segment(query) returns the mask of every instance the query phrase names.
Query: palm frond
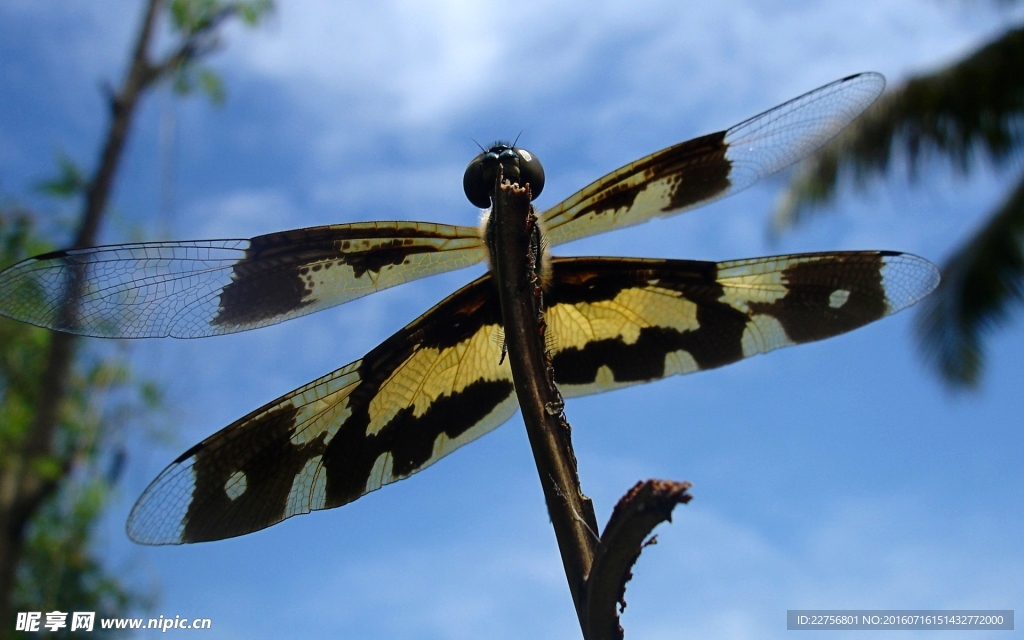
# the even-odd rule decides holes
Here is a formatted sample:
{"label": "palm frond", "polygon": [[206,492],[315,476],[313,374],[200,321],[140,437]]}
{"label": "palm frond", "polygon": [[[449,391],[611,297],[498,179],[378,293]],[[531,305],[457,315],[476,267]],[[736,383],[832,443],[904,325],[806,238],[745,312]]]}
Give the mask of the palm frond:
{"label": "palm frond", "polygon": [[922,304],[917,319],[917,335],[920,346],[928,361],[934,365],[945,381],[954,386],[970,387],[977,384],[983,364],[983,337],[1007,319],[1013,303],[1024,303],[1024,178],[1011,195],[979,231],[958,249],[943,267],[941,284]]}
{"label": "palm frond", "polygon": [[1010,30],[959,62],[932,74],[915,77],[881,97],[869,110],[838,136],[804,162],[777,205],[772,224],[774,234],[801,222],[832,199],[841,176],[851,176],[857,188],[888,171],[896,158],[903,159],[912,179],[922,160],[942,156],[949,158],[961,171],[968,172],[979,153],[998,163],[1006,159],[1022,141],[1024,114],[1024,27]]}

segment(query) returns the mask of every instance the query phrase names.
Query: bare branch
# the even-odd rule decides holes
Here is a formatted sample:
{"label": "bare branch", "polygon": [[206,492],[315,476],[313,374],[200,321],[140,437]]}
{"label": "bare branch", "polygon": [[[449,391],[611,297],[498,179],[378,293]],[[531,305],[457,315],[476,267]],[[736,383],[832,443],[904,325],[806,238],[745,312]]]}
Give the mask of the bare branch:
{"label": "bare branch", "polygon": [[627,583],[632,576],[631,570],[643,548],[654,542],[648,537],[653,529],[662,522],[670,520],[675,505],[688,503],[692,497],[687,493],[691,483],[660,480],[649,480],[636,484],[617,504],[597,547],[590,575],[587,580],[586,597],[585,637],[589,640],[621,640],[624,634],[615,605],[625,608],[624,594]]}
{"label": "bare branch", "polygon": [[563,401],[553,383],[550,366],[544,350],[543,298],[538,274],[541,251],[538,229],[531,205],[529,186],[523,188],[503,182],[499,170],[491,222],[492,256],[501,305],[505,337],[515,386],[570,589],[582,629],[584,622],[586,576],[590,570],[596,541],[594,534],[598,529],[592,503],[581,491],[577,474],[576,459],[571,446],[570,429],[561,410]]}
{"label": "bare branch", "polygon": [[221,43],[215,32],[224,21],[238,13],[238,7],[234,5],[229,5],[216,12],[211,18],[205,21],[196,29],[186,34],[185,39],[176,50],[166,56],[161,61],[148,65],[146,84],[157,82],[180,69],[194,60],[205,56],[217,50]]}

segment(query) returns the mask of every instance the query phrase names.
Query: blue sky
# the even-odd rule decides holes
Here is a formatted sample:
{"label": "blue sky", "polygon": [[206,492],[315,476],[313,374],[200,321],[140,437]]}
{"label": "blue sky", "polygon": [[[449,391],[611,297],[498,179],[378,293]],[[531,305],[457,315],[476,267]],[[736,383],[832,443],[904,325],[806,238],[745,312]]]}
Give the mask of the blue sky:
{"label": "blue sky", "polygon": [[[516,137],[543,160],[549,181],[538,205],[546,208],[609,170],[669,144],[728,126],[822,84],[857,71],[880,70],[892,83],[955,59],[997,33],[1014,17],[978,4],[924,0],[656,2],[382,2],[353,5],[310,0],[283,4],[267,26],[251,33],[231,28],[213,64],[224,77],[229,101],[221,108],[159,92],[146,98],[133,132],[103,239],[245,237],[280,229],[358,220],[409,219],[471,225],[478,214],[461,193],[461,173],[480,142]],[[568,402],[582,482],[604,523],[618,497],[640,478],[689,479],[695,498],[642,556],[628,591],[624,625],[631,638],[783,638],[788,608],[1021,608],[1024,569],[1020,416],[1024,320],[993,338],[985,380],[978,393],[949,395],[922,365],[912,343],[911,313],[906,312],[840,338],[761,356],[723,369]],[[578,628],[520,417],[419,475],[342,508],[304,516],[243,538],[187,547],[143,548],[126,541],[122,524],[141,489],[180,451],[271,399],[353,360],[478,272],[467,270],[387,291],[311,317],[245,334],[200,340],[137,341],[132,352],[137,367],[166,386],[175,442],[137,447],[99,545],[105,556],[163,593],[155,614],[213,618],[211,638],[332,637],[375,638],[578,638]],[[1017,172],[984,168],[968,181],[938,164],[915,185],[895,178],[838,203],[837,212],[769,245],[764,230],[781,178],[697,211],[568,245],[560,255],[622,255],[722,260],[787,252],[850,249],[901,249],[940,262],[992,209]],[[7,0],[0,4],[0,190],[52,214],[60,208],[33,195],[31,185],[52,174],[57,150],[90,164],[106,121],[99,82],[120,77],[138,17],[139,2],[59,3]],[[168,208],[161,183],[172,185]]]}

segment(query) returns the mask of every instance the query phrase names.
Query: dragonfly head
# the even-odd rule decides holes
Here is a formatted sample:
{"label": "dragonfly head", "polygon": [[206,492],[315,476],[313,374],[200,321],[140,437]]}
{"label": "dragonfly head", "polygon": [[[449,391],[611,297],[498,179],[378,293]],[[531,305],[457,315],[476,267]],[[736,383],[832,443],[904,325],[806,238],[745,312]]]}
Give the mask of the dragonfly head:
{"label": "dragonfly head", "polygon": [[490,208],[498,167],[501,166],[504,179],[521,185],[530,184],[531,196],[535,199],[542,191],[545,179],[543,167],[537,157],[528,151],[506,143],[496,143],[489,149],[477,155],[468,165],[464,175],[464,190],[469,200],[476,206],[482,209]]}

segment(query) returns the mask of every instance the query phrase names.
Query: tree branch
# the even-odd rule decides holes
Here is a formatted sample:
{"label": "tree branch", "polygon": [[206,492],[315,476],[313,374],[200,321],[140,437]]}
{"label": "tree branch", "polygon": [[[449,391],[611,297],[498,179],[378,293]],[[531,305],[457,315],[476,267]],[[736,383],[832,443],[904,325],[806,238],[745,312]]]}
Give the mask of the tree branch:
{"label": "tree branch", "polygon": [[598,545],[587,582],[586,596],[585,639],[590,640],[622,640],[624,631],[620,625],[616,604],[625,609],[624,595],[626,584],[632,577],[632,568],[644,547],[653,543],[654,538],[644,541],[654,528],[663,521],[671,521],[671,513],[676,505],[689,503],[691,497],[687,492],[691,485],[687,482],[650,480],[636,484],[617,504]]}
{"label": "tree branch", "polygon": [[204,56],[216,50],[220,44],[214,32],[224,21],[238,13],[238,6],[231,5],[221,9],[199,27],[189,33],[182,44],[173,52],[169,54],[161,61],[148,65],[147,74],[147,84],[159,81],[194,59]]}
{"label": "tree branch", "polygon": [[563,412],[564,402],[554,382],[554,373],[544,348],[546,324],[540,274],[541,247],[539,231],[530,200],[529,184],[524,188],[504,182],[499,169],[488,238],[501,305],[505,339],[517,394],[583,636],[587,640],[621,640],[623,636],[616,607],[618,602],[625,606],[623,596],[626,584],[646,538],[657,524],[670,519],[674,506],[689,501],[689,483],[653,480],[636,484],[619,502],[600,539],[593,505],[580,488],[570,429]]}
{"label": "tree branch", "polygon": [[515,386],[570,589],[582,629],[584,624],[586,577],[590,570],[597,539],[598,528],[592,503],[581,491],[577,474],[576,459],[571,446],[570,429],[562,411],[563,401],[553,383],[551,368],[544,350],[543,300],[539,277],[541,250],[536,220],[531,206],[530,190],[503,182],[499,171],[492,215],[493,237],[492,260],[501,303],[505,337]]}

